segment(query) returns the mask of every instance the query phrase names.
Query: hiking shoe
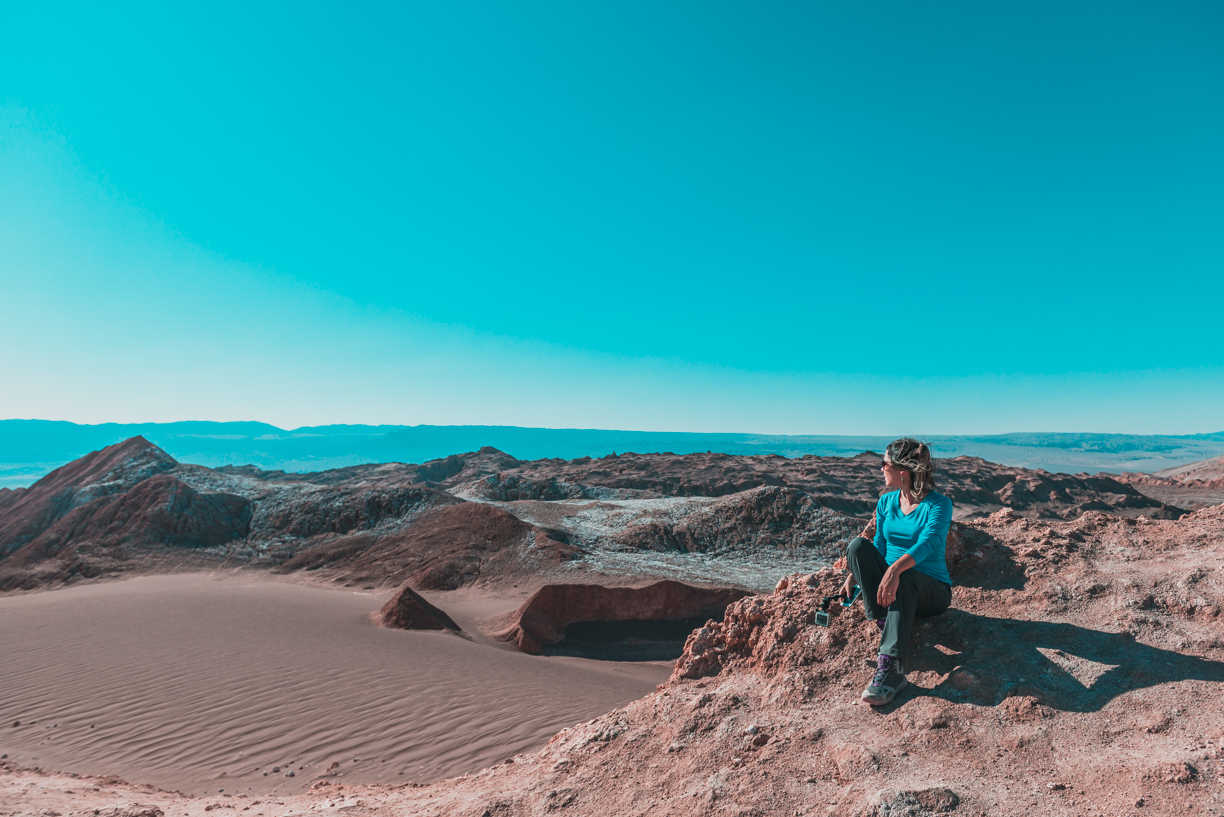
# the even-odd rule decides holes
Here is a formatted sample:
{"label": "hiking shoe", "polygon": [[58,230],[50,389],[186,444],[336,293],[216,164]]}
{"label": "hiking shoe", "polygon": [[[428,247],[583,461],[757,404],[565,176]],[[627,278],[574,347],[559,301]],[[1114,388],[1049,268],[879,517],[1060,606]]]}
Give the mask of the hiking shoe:
{"label": "hiking shoe", "polygon": [[890,703],[896,695],[907,683],[903,670],[901,660],[887,655],[879,655],[876,672],[871,682],[863,692],[862,700],[874,706],[881,706]]}

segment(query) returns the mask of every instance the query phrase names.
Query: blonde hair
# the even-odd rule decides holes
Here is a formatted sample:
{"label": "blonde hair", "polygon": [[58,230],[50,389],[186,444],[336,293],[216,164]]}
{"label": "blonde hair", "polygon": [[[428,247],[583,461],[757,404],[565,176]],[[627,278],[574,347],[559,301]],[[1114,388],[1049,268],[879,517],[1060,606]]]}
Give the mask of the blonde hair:
{"label": "blonde hair", "polygon": [[886,451],[893,465],[910,473],[911,479],[911,491],[920,498],[924,496],[934,489],[935,465],[930,453],[930,448],[926,443],[910,438],[901,438],[889,444]]}

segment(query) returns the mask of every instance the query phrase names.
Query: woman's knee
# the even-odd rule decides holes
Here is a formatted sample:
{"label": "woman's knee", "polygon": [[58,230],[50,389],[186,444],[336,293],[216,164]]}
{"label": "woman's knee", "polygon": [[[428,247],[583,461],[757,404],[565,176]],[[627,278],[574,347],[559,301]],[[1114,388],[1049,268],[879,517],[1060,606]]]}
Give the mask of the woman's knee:
{"label": "woman's knee", "polygon": [[854,538],[849,544],[847,548],[847,557],[853,559],[862,552],[863,548],[874,548],[874,544],[869,540],[860,536]]}

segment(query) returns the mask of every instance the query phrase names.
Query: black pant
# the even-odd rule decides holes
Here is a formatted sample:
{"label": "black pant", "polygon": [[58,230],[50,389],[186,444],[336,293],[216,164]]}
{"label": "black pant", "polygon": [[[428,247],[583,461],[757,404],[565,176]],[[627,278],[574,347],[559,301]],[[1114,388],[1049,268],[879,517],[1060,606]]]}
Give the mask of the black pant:
{"label": "black pant", "polygon": [[883,608],[877,602],[877,592],[888,565],[870,540],[857,536],[848,547],[847,560],[856,582],[862,589],[862,601],[867,618],[873,620],[886,620],[878,652],[905,660],[908,658],[910,636],[915,615],[926,617],[941,614],[951,605],[951,586],[912,568],[901,573],[895,599],[889,607]]}

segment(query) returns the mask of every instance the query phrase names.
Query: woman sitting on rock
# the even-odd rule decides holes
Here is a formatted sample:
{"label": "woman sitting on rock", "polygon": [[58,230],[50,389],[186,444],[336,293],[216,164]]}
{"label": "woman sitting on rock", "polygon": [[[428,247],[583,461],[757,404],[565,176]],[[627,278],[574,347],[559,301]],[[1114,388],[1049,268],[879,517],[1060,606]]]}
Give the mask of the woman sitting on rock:
{"label": "woman sitting on rock", "polygon": [[904,671],[914,617],[939,615],[951,605],[952,591],[944,553],[953,509],[950,499],[934,491],[934,466],[928,445],[906,437],[889,444],[881,464],[887,491],[876,503],[874,541],[860,536],[850,542],[845,563],[851,571],[841,591],[848,599],[854,583],[861,585],[864,612],[882,631],[877,667],[874,677],[861,696],[863,701],[878,706],[891,702],[899,690],[907,684]]}

